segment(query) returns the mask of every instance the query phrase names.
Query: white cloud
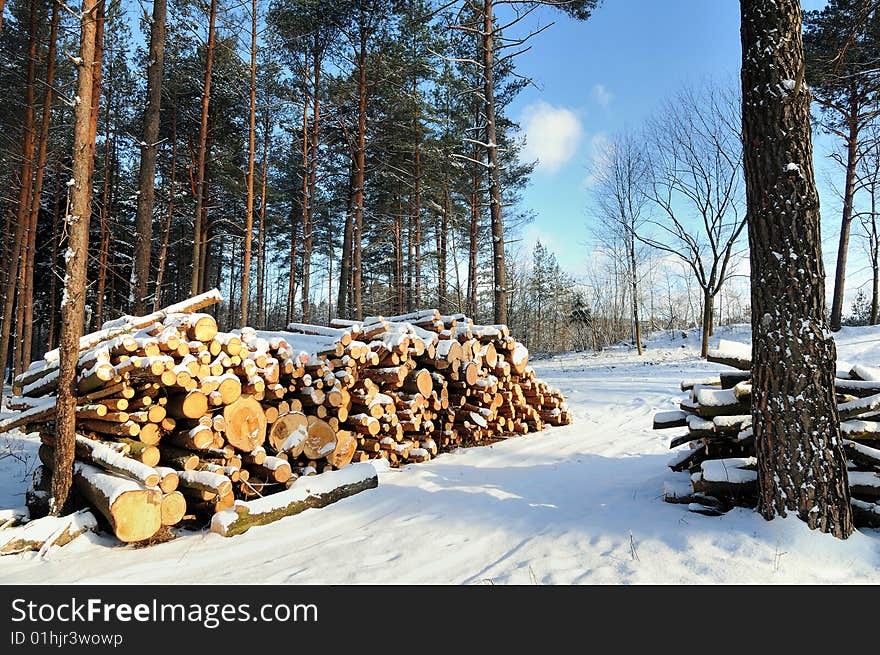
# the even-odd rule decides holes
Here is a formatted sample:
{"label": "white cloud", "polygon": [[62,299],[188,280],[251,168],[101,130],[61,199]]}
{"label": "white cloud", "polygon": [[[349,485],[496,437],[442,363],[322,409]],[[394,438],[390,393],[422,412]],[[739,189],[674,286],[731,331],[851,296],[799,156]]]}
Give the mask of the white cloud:
{"label": "white cloud", "polygon": [[603,84],[596,84],[592,90],[592,98],[602,107],[607,109],[613,100],[615,95],[607,89]]}
{"label": "white cloud", "polygon": [[522,125],[527,138],[522,156],[528,161],[538,160],[538,169],[544,172],[554,173],[574,156],[583,134],[583,129],[579,118],[573,111],[560,107],[555,107],[543,101],[540,101],[524,108],[522,116]]}

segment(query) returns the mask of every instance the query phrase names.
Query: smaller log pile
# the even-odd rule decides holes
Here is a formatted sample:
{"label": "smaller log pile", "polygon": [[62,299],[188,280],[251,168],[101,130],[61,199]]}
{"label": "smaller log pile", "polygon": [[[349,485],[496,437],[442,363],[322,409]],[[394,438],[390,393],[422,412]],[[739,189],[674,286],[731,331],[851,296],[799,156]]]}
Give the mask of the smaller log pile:
{"label": "smaller log pile", "polygon": [[[292,323],[283,331],[260,331],[250,328],[221,333],[213,317],[200,311],[221,299],[215,290],[144,317],[125,316],[104,324],[100,331],[81,338],[78,366],[74,483],[79,496],[102,517],[122,542],[150,539],[162,526],[175,526],[186,517],[214,515],[235,507],[238,518],[213,522],[221,534],[235,534],[266,519],[339,499],[340,493],[326,489],[316,496],[311,490],[315,483],[296,486],[299,478],[333,472],[350,464],[382,459],[392,466],[426,461],[444,451],[493,441],[571,422],[562,395],[538,379],[528,364],[528,349],[511,337],[506,326],[476,326],[464,315],[442,316],[436,309],[359,321],[335,321],[330,327]],[[0,433],[19,427],[39,432],[42,443],[39,454],[43,467],[37,471],[28,500],[34,516],[46,511],[49,471],[54,464],[54,420],[59,354],[54,350],[15,379],[16,394],[7,405],[16,412],[0,416]],[[375,486],[374,468],[339,480],[349,494]],[[284,490],[290,492],[276,503],[256,502]]]}
{"label": "smaller log pile", "polygon": [[[721,515],[735,506],[754,507],[757,502],[757,479],[754,440],[751,428],[751,411],[750,346],[722,340],[717,348],[709,352],[708,361],[729,366],[733,369],[710,377],[682,381],[680,390],[688,394],[676,410],[655,413],[653,424],[654,429],[686,428],[685,432],[670,439],[670,448],[676,451],[668,465],[673,471],[689,473],[690,479],[679,483],[667,483],[663,498],[669,503],[687,503],[690,511],[708,515]],[[834,382],[847,465],[854,519],[858,526],[880,527],[880,368],[857,364],[847,372],[839,372]]]}

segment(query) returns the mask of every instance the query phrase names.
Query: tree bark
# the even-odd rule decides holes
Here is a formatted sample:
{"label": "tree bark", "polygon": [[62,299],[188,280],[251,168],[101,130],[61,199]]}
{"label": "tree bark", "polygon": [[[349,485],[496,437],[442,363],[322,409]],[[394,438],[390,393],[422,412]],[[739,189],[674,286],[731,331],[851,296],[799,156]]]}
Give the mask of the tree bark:
{"label": "tree bark", "polygon": [[248,318],[250,287],[250,275],[254,203],[255,136],[256,124],[256,65],[257,43],[257,0],[252,0],[251,53],[250,62],[250,99],[248,153],[247,193],[245,230],[242,260],[241,307],[241,327],[247,326]]}
{"label": "tree bark", "polygon": [[159,254],[153,306],[153,312],[158,311],[161,306],[163,281],[172,222],[175,200],[176,174],[177,148],[177,106],[175,101],[172,117],[172,133],[171,137],[172,147],[170,166],[169,195],[166,211],[163,239]]}
{"label": "tree bark", "polygon": [[358,119],[357,142],[355,162],[355,204],[354,221],[352,233],[353,249],[353,269],[352,284],[354,317],[358,320],[363,319],[362,284],[362,234],[364,199],[366,120],[367,98],[367,37],[362,32],[357,60],[358,70]]}
{"label": "tree bark", "polygon": [[191,295],[197,295],[201,290],[203,273],[201,264],[204,260],[202,232],[206,157],[208,134],[208,123],[214,48],[215,44],[215,28],[217,8],[217,0],[211,0],[210,9],[205,71],[201,109],[201,114],[196,173],[196,180],[194,224],[193,267],[191,281]]}
{"label": "tree bark", "polygon": [[[102,192],[99,217],[100,230],[99,255],[99,273],[97,282],[96,301],[94,316],[94,324],[97,329],[104,322],[104,313],[107,277],[108,277],[108,262],[110,254],[110,236],[109,215],[110,193],[112,128],[113,103],[112,84],[107,92],[107,105],[105,113],[104,158]],[[112,59],[108,74],[112,81]]]}
{"label": "tree bark", "polygon": [[638,292],[638,271],[635,252],[635,239],[634,235],[628,235],[627,239],[628,243],[631,284],[632,302],[633,328],[634,337],[636,342],[638,354],[643,356],[643,348],[641,338],[641,327],[639,317]]}
{"label": "tree bark", "polygon": [[484,97],[486,126],[487,160],[489,167],[489,196],[493,257],[494,320],[495,324],[507,324],[507,288],[504,245],[504,232],[502,212],[502,200],[496,129],[494,68],[494,0],[484,0],[483,15],[484,23],[482,39]]}
{"label": "tree bark", "polygon": [[261,327],[265,327],[266,318],[265,313],[265,249],[266,227],[265,222],[266,216],[267,182],[270,130],[270,110],[267,102],[264,119],[264,134],[263,153],[261,169],[261,189],[260,212],[258,232],[257,261],[257,287],[256,291],[257,311],[257,324]]}
{"label": "tree bark", "polygon": [[858,110],[855,97],[852,102],[849,118],[849,137],[847,141],[847,154],[846,173],[840,234],[839,239],[830,324],[830,330],[835,331],[841,330],[847,257],[853,211],[853,202],[855,194],[856,174],[856,169],[858,162],[858,140],[859,136],[858,119]]}
{"label": "tree bark", "polygon": [[60,237],[60,203],[64,187],[61,180],[62,166],[61,158],[58,157],[56,163],[56,175],[55,179],[52,239],[52,249],[50,263],[49,308],[49,322],[47,340],[47,350],[55,348],[55,343],[57,316],[57,279],[56,270]]}
{"label": "tree bark", "polygon": [[353,207],[356,201],[354,192],[356,171],[354,162],[352,159],[349,177],[349,197],[350,201],[346,213],[343,231],[343,240],[340,267],[337,304],[337,316],[348,319],[349,311],[351,265],[353,230]]}
{"label": "tree bark", "polygon": [[84,0],[81,21],[81,42],[78,69],[78,95],[80,102],[76,105],[70,210],[65,219],[68,236],[68,250],[60,338],[60,355],[56,412],[56,443],[52,479],[50,512],[55,515],[61,514],[67,502],[72,479],[75,443],[76,367],[79,357],[79,340],[83,332],[83,317],[85,305],[89,226],[91,213],[92,175],[97,123],[92,120],[93,94],[101,91],[93,85],[101,60],[96,58],[98,28],[103,0]]}
{"label": "tree bark", "polygon": [[712,327],[714,297],[708,289],[703,289],[703,308],[701,328],[701,357],[705,359],[708,355],[709,343]]}
{"label": "tree bark", "polygon": [[38,151],[30,213],[30,222],[31,228],[29,237],[26,288],[29,289],[27,305],[25,309],[22,343],[22,367],[26,368],[32,358],[33,320],[34,311],[33,294],[36,247],[35,238],[38,225],[47,154],[49,130],[52,114],[53,88],[58,25],[60,21],[60,13],[57,2],[53,4],[46,67],[46,89],[44,93]]}
{"label": "tree bark", "polygon": [[15,239],[21,241],[19,261],[14,265],[17,269],[17,278],[18,300],[16,307],[16,327],[15,331],[17,343],[14,354],[13,374],[18,375],[26,365],[23,360],[24,325],[26,308],[31,305],[32,290],[28,284],[28,279],[32,279],[29,270],[29,263],[32,259],[33,237],[36,227],[31,222],[31,207],[34,155],[36,136],[34,128],[35,80],[35,70],[37,50],[37,40],[38,4],[37,0],[31,0],[29,15],[29,35],[27,80],[25,92],[25,109],[22,134],[23,144],[19,195],[17,209],[17,225],[21,227],[21,236]]}
{"label": "tree bark", "polygon": [[[759,511],[767,520],[794,512],[810,526],[844,539],[853,532],[852,516],[834,387],[836,354],[833,340],[826,337],[824,271],[821,253],[819,200],[814,181],[810,120],[810,92],[803,82],[804,68],[799,0],[741,0],[743,140],[752,282],[752,413],[758,465]],[[788,90],[780,99],[779,89]]]}
{"label": "tree bark", "polygon": [[167,5],[166,0],[154,0],[150,32],[149,59],[147,69],[147,102],[144,113],[138,186],[139,190],[135,224],[136,236],[135,260],[132,269],[130,305],[133,314],[138,315],[145,313],[150,269],[153,212],[155,200],[155,179],[162,91],[166,13]]}

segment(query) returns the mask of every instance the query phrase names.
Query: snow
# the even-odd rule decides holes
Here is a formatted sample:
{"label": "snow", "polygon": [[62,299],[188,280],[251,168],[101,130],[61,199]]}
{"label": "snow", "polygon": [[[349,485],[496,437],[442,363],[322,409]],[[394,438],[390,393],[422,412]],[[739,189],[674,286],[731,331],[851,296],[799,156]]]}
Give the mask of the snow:
{"label": "snow", "polygon": [[[644,358],[625,346],[610,348],[601,353],[572,353],[532,363],[539,376],[565,393],[575,422],[565,427],[444,454],[428,462],[380,472],[379,487],[321,509],[311,509],[231,539],[210,533],[180,531],[180,538],[148,548],[133,549],[104,534],[86,534],[44,560],[31,553],[0,559],[0,580],[7,584],[40,582],[112,584],[227,583],[230,562],[234,562],[237,576],[252,583],[301,584],[403,583],[434,584],[700,583],[771,584],[880,583],[880,530],[862,529],[844,542],[810,530],[796,517],[766,521],[752,510],[736,508],[719,518],[690,513],[685,505],[663,502],[664,489],[683,489],[690,476],[667,470],[669,431],[651,430],[654,412],[670,410],[680,400],[679,383],[683,378],[702,378],[727,368],[698,359],[699,335],[692,330],[684,340],[678,331],[647,338]],[[21,456],[0,458],[0,507],[21,507],[27,469],[33,466],[38,439],[15,431],[0,438],[0,452],[7,443]],[[880,328],[846,328],[835,334],[841,360],[880,366]],[[748,326],[717,327],[718,338],[748,342]],[[638,561],[632,556],[631,537],[638,549]]]}

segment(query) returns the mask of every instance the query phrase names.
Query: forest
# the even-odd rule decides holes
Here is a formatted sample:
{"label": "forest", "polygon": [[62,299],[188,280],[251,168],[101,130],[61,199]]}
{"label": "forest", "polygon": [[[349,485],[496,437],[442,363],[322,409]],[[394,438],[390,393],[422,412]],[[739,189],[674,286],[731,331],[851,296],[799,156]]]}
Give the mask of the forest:
{"label": "forest", "polygon": [[[603,347],[625,339],[641,344],[640,332],[704,326],[703,355],[715,325],[749,321],[744,196],[739,128],[739,93],[734,85],[712,81],[671,92],[648,122],[608,140],[591,172],[594,200],[584,210],[584,235],[596,244],[586,275],[565,271],[541,241],[524,251],[519,234],[532,217],[519,201],[535,165],[522,155],[525,137],[506,107],[533,80],[517,70],[518,55],[540,44],[555,19],[588,19],[595,2],[296,2],[174,2],[148,6],[109,1],[97,8],[93,120],[95,136],[84,311],[87,329],[123,314],[158,308],[216,286],[226,298],[215,316],[224,329],[249,324],[259,327],[411,311],[426,306],[467,314],[482,322],[507,322],[536,353]],[[8,101],[2,110],[3,247],[1,359],[10,375],[58,343],[77,92],[75,57],[81,35],[74,11],[59,2],[16,0],[7,4],[0,44],[6,63],[2,82]],[[877,323],[880,253],[875,204],[880,176],[879,90],[870,66],[878,46],[876,17],[859,22],[850,3],[832,3],[828,9],[805,14],[805,39],[816,126],[840,145],[833,156],[840,165],[840,227],[832,322]],[[851,224],[873,272],[872,292],[860,291],[852,308],[842,306]],[[859,35],[830,66],[825,55],[844,46],[854,19]],[[554,13],[536,23],[535,11]]]}

